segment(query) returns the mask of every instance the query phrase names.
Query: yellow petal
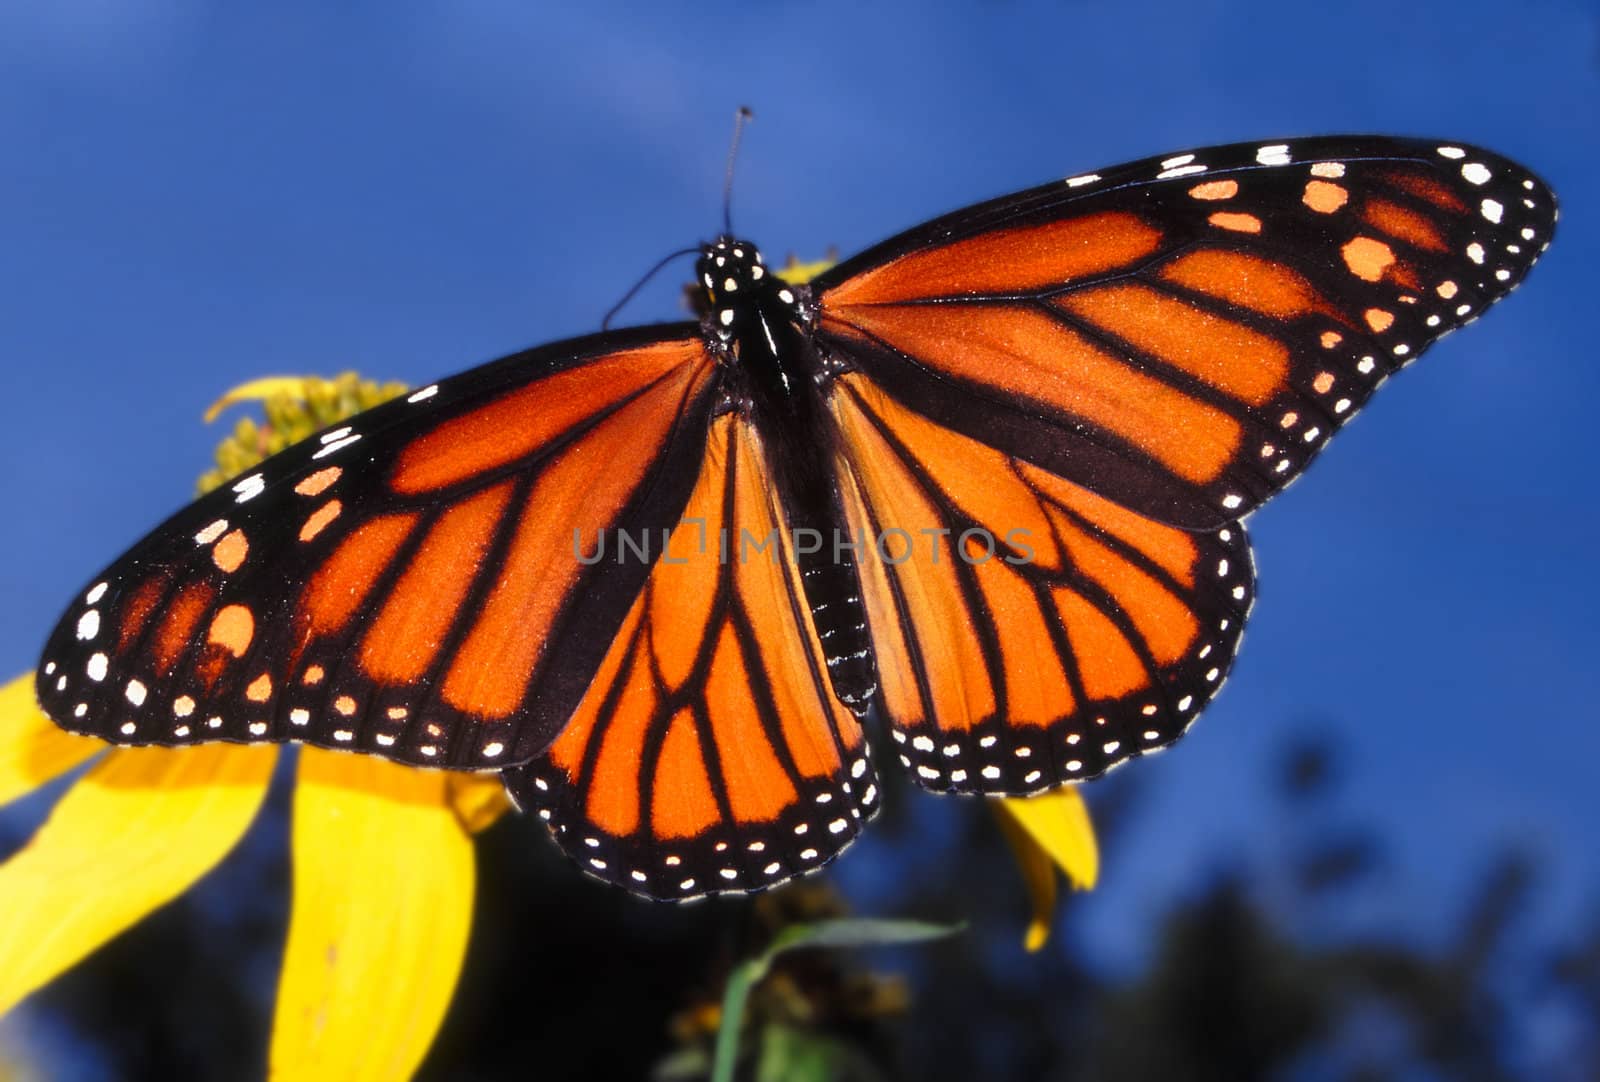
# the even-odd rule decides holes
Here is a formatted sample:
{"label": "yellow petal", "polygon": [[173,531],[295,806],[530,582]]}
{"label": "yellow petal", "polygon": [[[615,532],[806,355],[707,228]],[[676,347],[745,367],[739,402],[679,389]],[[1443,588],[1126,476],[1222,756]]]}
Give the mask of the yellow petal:
{"label": "yellow petal", "polygon": [[829,269],[838,262],[836,258],[826,258],[816,261],[802,262],[791,253],[785,265],[774,271],[775,275],[788,283],[797,285],[806,283]]}
{"label": "yellow petal", "polygon": [[449,799],[450,775],[396,765],[376,758],[301,748],[293,815],[293,906],[272,1036],[271,1077],[277,1079],[409,1079],[428,1049],[452,995],[466,947],[474,894],[474,847]]}
{"label": "yellow petal", "polygon": [[211,404],[204,414],[205,423],[211,423],[228,407],[242,402],[264,400],[280,394],[295,397],[303,397],[308,382],[316,377],[284,376],[272,376],[252,380],[234,387]]}
{"label": "yellow petal", "polygon": [[449,777],[449,796],[453,806],[464,827],[472,834],[480,833],[513,808],[499,773],[451,773]]}
{"label": "yellow petal", "polygon": [[108,748],[104,742],[66,732],[54,724],[37,706],[31,673],[0,686],[0,806],[28,793]]}
{"label": "yellow petal", "polygon": [[215,745],[185,749],[127,748],[113,750],[67,792],[29,844],[0,869],[0,1014],[115,935],[188,888],[232,849],[253,819],[265,795],[276,756],[276,748]]}
{"label": "yellow petal", "polygon": [[1030,919],[1024,935],[1024,946],[1027,951],[1034,952],[1042,948],[1048,940],[1053,921],[1058,892],[1057,870],[1049,855],[1033,842],[1015,818],[1001,810],[1001,801],[996,801],[994,814],[1001,831],[1011,848],[1030,902]]}
{"label": "yellow petal", "polygon": [[1024,944],[1030,952],[1040,949],[1048,939],[1057,896],[1055,871],[1058,867],[1075,889],[1092,889],[1098,874],[1098,849],[1087,809],[1076,786],[1071,786],[1032,798],[1005,798],[994,801],[1002,831],[1011,844],[1030,897],[1032,913]]}

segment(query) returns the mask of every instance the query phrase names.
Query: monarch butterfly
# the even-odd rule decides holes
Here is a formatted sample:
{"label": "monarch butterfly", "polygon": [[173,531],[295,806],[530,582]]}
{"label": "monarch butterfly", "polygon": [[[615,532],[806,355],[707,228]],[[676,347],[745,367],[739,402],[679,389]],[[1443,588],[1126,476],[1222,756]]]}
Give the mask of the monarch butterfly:
{"label": "monarch butterfly", "polygon": [[659,899],[761,889],[822,866],[853,840],[879,801],[862,720],[875,711],[920,786],[959,793],[1029,794],[1090,777],[1177,740],[1223,683],[1254,597],[1253,563],[1242,519],[1296,478],[1385,378],[1514,288],[1549,243],[1557,212],[1551,191],[1519,165],[1479,148],[1374,136],[1220,146],[1078,175],[952,213],[883,242],[801,286],[773,274],[754,245],[726,234],[700,248],[695,273],[704,319],[611,332],[527,350],[420,389],[293,447],[171,517],[84,588],[48,641],[38,672],[39,700],[61,726],[123,744],[298,741],[430,767],[501,771],[509,791],[591,875]]}

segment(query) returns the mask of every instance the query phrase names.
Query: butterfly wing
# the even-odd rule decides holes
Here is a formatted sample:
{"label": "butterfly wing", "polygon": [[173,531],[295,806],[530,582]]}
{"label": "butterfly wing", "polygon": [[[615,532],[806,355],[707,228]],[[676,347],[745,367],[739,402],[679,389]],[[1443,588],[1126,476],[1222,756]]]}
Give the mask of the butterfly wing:
{"label": "butterfly wing", "polygon": [[1028,793],[1089,776],[1177,739],[1226,677],[1255,589],[1243,516],[1292,481],[1387,376],[1513,289],[1549,242],[1557,211],[1550,190],[1520,166],[1475,147],[1378,138],[1332,138],[1212,148],[1069,179],[958,212],[897,236],[813,282],[817,342],[843,372],[833,392],[842,501],[851,527],[874,537],[905,530],[898,550],[861,563],[863,594],[883,689],[881,701],[903,762],[927,788],[990,793]]}
{"label": "butterfly wing", "polygon": [[285,451],[173,516],[95,579],[61,621],[46,645],[36,685],[43,708],[66,728],[120,743],[178,745],[208,740],[301,742],[371,752],[412,764],[482,768],[525,760],[546,747],[572,712],[647,575],[639,564],[579,560],[603,528],[639,530],[674,523],[695,482],[717,386],[716,368],[695,326],[679,325],[605,335],[516,354],[378,407]]}
{"label": "butterfly wing", "polygon": [[1252,556],[1241,524],[1193,533],[1151,520],[1039,467],[933,422],[902,405],[858,374],[844,375],[832,403],[841,438],[844,507],[852,535],[876,540],[876,550],[858,562],[882,691],[880,700],[902,763],[929,789],[992,794],[1029,794],[1099,774],[1131,756],[1157,750],[1177,739],[1217,691],[1232,661],[1253,596]]}
{"label": "butterfly wing", "polygon": [[778,500],[759,436],[746,419],[730,412],[714,420],[701,471],[680,523],[615,638],[573,719],[545,755],[506,773],[507,787],[522,806],[536,809],[561,847],[591,875],[653,897],[679,900],[714,892],[759,890],[820,867],[847,846],[876,807],[877,791],[858,719],[830,692],[825,655],[805,604],[788,516]]}
{"label": "butterfly wing", "polygon": [[1272,144],[1239,144],[1149,160],[1033,189],[940,218],[863,253],[814,282],[819,339],[897,399],[939,424],[990,444],[1150,517],[1190,529],[1215,530],[1249,512],[1296,477],[1385,378],[1514,288],[1549,242],[1557,213],[1552,193],[1523,167],[1477,147],[1372,137],[1331,137]]}

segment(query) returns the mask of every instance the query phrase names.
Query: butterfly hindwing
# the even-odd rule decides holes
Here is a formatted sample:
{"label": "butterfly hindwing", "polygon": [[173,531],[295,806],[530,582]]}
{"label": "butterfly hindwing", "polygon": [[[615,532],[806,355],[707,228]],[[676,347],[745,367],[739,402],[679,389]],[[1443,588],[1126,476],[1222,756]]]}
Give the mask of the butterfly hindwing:
{"label": "butterfly hindwing", "polygon": [[947,427],[989,442],[1146,515],[1181,526],[1213,530],[1248,513],[1298,475],[1384,378],[1513,289],[1550,240],[1557,210],[1550,190],[1518,165],[1475,146],[1365,137],[1333,137],[1272,144],[1238,144],[1149,160],[1023,192],[932,221],[836,267],[814,283],[820,337],[908,406]]}
{"label": "butterfly hindwing", "polygon": [[[829,689],[825,654],[810,619],[795,562],[787,516],[779,505],[759,437],[745,419],[726,413],[714,422],[699,480],[679,522],[568,727],[544,756],[507,773],[508,788],[522,806],[536,810],[562,848],[589,874],[658,898],[683,899],[720,891],[763,889],[821,866],[848,845],[877,806],[878,794],[859,722]],[[615,549],[606,558],[632,558]]]}
{"label": "butterfly hindwing", "polygon": [[68,612],[47,644],[37,684],[42,704],[64,726],[118,743],[179,745],[205,740],[298,741],[369,752],[418,765],[499,766],[542,751],[565,721],[644,577],[646,568],[578,562],[574,534],[674,520],[693,483],[715,392],[715,367],[694,328],[669,328],[608,335],[517,354],[378,407],[281,453],[175,515],[99,576]]}
{"label": "butterfly hindwing", "polygon": [[859,565],[883,691],[881,705],[903,764],[924,788],[992,794],[1033,793],[1093,776],[1133,756],[1161,749],[1178,738],[1219,688],[1230,667],[1254,593],[1252,560],[1244,528],[1236,522],[1210,532],[1191,532],[1153,521],[1037,467],[918,416],[857,375],[846,375],[833,402],[841,436],[846,510],[854,534],[879,540]]}

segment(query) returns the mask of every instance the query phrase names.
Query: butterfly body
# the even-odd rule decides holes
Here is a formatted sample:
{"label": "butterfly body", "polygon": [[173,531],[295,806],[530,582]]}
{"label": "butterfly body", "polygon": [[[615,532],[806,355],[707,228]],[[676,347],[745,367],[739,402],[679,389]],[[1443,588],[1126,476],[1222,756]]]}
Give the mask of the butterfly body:
{"label": "butterfly body", "polygon": [[[708,339],[721,345],[724,375],[761,443],[779,500],[788,510],[793,547],[813,626],[823,646],[830,683],[836,695],[858,716],[864,715],[878,687],[855,565],[858,554],[845,528],[836,482],[838,441],[826,403],[830,372],[811,335],[800,292],[767,271],[760,250],[750,242],[724,236],[706,247],[695,268],[707,315]],[[776,558],[768,538],[730,537],[728,559]]]}
{"label": "butterfly body", "polygon": [[1021,795],[1088,778],[1177,741],[1223,684],[1255,596],[1254,563],[1242,519],[1293,481],[1386,378],[1515,288],[1550,241],[1557,213],[1551,191],[1518,164],[1470,145],[1352,135],[1213,147],[1071,177],[952,213],[890,239],[799,287],[777,281],[748,243],[725,236],[704,247],[696,269],[705,319],[613,332],[525,351],[426,387],[317,435],[174,515],[87,585],[47,641],[36,682],[41,705],[64,727],[124,744],[295,741],[436,767],[502,771],[508,790],[591,875],[659,899],[761,889],[822,866],[856,836],[880,798],[860,719],[878,714],[901,766],[930,791]]}

